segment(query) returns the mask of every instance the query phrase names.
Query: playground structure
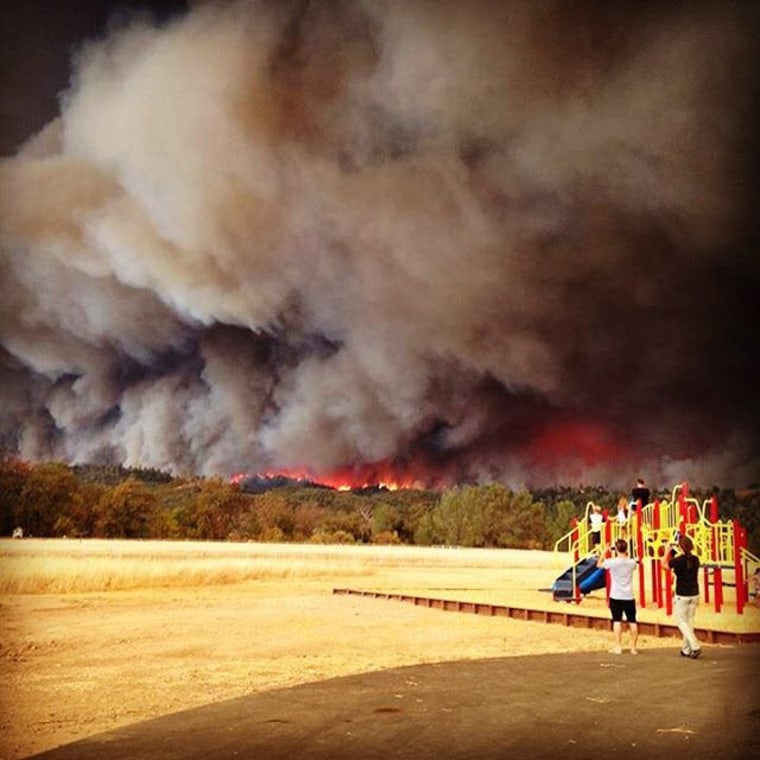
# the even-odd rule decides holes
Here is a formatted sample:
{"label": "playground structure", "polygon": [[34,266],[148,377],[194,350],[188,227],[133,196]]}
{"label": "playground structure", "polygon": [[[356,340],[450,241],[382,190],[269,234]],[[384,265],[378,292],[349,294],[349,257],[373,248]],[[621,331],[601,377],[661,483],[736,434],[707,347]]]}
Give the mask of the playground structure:
{"label": "playground structure", "polygon": [[644,609],[650,603],[672,615],[673,587],[672,571],[661,567],[661,559],[681,535],[688,535],[694,541],[694,554],[699,557],[703,576],[701,585],[705,603],[713,603],[716,613],[723,610],[725,586],[734,586],[736,612],[741,615],[749,600],[750,579],[760,566],[760,559],[749,551],[747,544],[747,531],[736,520],[724,521],[719,519],[717,500],[714,496],[702,503],[689,496],[687,483],[674,486],[671,501],[657,499],[653,503],[631,505],[625,523],[605,509],[600,544],[594,547],[588,516],[596,505],[588,501],[583,519],[574,518],[569,532],[555,543],[555,552],[569,555],[569,567],[552,583],[553,600],[579,603],[592,590],[606,588],[609,594],[607,572],[597,567],[598,550],[607,552],[619,537],[629,541],[629,555],[638,562],[637,603]]}

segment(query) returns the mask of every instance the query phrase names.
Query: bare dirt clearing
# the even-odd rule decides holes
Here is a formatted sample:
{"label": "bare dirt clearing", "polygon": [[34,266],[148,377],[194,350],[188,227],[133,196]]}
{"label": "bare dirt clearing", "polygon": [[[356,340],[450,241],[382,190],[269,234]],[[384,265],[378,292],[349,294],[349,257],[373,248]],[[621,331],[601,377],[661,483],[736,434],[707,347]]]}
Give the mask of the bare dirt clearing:
{"label": "bare dirt clearing", "polygon": [[[2,593],[0,627],[2,682],[0,730],[3,759],[15,760],[83,737],[153,717],[261,691],[396,666],[456,660],[607,649],[611,638],[606,632],[441,611],[361,597],[331,594],[336,587],[407,591],[445,598],[486,598],[492,602],[529,606],[552,605],[550,594],[537,590],[548,587],[557,573],[557,559],[552,553],[385,547],[339,547],[101,542],[0,542],[0,581],[46,589],[54,579],[58,591]],[[583,604],[592,614],[607,615],[603,598],[588,598]],[[643,638],[642,647],[674,647],[672,640]]]}

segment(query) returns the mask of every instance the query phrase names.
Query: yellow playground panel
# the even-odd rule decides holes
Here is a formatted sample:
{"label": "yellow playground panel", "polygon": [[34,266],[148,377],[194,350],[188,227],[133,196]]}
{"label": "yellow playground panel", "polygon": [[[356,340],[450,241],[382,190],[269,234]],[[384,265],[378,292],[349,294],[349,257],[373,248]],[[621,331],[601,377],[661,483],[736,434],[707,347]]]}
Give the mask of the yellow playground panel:
{"label": "yellow playground panel", "polygon": [[[643,608],[650,602],[672,613],[672,573],[661,567],[661,559],[680,535],[688,535],[694,543],[694,553],[699,557],[703,572],[703,590],[706,602],[714,604],[716,612],[720,612],[724,603],[724,586],[735,586],[736,613],[742,614],[749,599],[751,579],[760,567],[760,559],[747,549],[747,532],[736,520],[719,520],[717,500],[713,497],[702,502],[689,496],[687,483],[674,486],[670,501],[660,499],[632,510],[622,519],[590,501],[581,520],[574,519],[571,530],[555,544],[555,552],[568,554],[570,567],[553,583],[554,599],[579,602],[588,590],[604,587],[604,573],[596,568],[597,550],[608,551],[619,537],[629,541],[629,555],[639,562],[638,602]],[[594,546],[589,516],[592,512],[601,510],[603,514],[599,547]]]}

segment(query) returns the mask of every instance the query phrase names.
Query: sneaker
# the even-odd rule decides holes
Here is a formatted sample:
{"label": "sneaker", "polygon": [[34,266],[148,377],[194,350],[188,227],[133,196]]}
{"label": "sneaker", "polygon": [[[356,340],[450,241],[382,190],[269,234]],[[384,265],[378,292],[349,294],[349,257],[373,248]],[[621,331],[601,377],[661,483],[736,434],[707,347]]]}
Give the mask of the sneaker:
{"label": "sneaker", "polygon": [[682,650],[680,650],[680,653],[681,657],[691,657],[693,653]]}
{"label": "sneaker", "polygon": [[694,649],[696,650],[692,650],[689,656],[693,659],[697,659],[700,655],[701,653],[701,649]]}
{"label": "sneaker", "polygon": [[614,648],[610,650],[610,654],[618,655],[622,654],[622,649],[619,647],[614,647]]}
{"label": "sneaker", "polygon": [[636,649],[632,648],[630,651],[631,654],[634,655],[638,655],[639,653],[640,652]]}

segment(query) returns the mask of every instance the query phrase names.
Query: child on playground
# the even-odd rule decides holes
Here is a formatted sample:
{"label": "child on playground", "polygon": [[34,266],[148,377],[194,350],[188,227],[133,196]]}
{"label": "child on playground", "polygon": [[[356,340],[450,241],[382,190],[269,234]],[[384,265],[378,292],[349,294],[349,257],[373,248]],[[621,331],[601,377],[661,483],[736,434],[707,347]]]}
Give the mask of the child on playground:
{"label": "child on playground", "polygon": [[618,510],[615,518],[619,529],[619,534],[621,538],[627,538],[628,508],[628,500],[626,496],[621,496],[618,501]]}
{"label": "child on playground", "polygon": [[598,505],[594,504],[589,515],[591,538],[591,544],[594,548],[601,543],[601,536],[604,520],[604,516],[601,507]]}
{"label": "child on playground", "polygon": [[637,654],[638,627],[636,617],[636,604],[633,589],[633,575],[637,565],[636,561],[628,556],[628,542],[620,537],[615,543],[616,556],[605,559],[606,552],[601,552],[597,560],[597,567],[606,569],[610,576],[610,584],[609,607],[613,622],[614,647],[610,653],[617,654],[622,654],[622,621],[624,615],[628,625],[631,639],[630,644],[631,654]]}

